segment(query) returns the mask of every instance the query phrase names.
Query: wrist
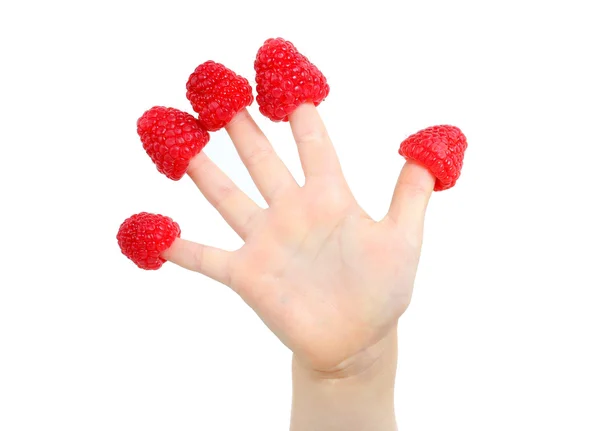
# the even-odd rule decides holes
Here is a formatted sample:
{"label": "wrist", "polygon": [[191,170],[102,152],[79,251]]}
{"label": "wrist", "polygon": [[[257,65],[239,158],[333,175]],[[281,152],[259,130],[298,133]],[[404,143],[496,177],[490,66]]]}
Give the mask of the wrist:
{"label": "wrist", "polygon": [[367,381],[378,376],[389,376],[391,372],[395,376],[397,360],[397,329],[395,325],[384,337],[374,344],[341,362],[334,367],[325,370],[321,369],[315,369],[302,361],[295,355],[293,355],[292,366],[293,373],[309,380],[320,381],[350,380],[355,381]]}
{"label": "wrist", "polygon": [[307,368],[294,357],[292,365],[293,379],[292,431],[299,431],[319,429],[352,431],[356,430],[377,429],[383,431],[396,430],[394,407],[394,388],[397,359],[397,334],[395,326],[382,340],[342,363],[333,370],[324,371]]}

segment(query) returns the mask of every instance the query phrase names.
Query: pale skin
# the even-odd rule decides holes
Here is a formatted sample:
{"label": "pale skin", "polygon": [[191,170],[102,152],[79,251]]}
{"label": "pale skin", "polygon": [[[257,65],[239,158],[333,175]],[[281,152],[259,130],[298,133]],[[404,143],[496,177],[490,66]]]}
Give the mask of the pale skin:
{"label": "pale skin", "polygon": [[227,251],[178,238],[162,257],[185,268],[201,273],[230,287],[252,308],[283,343],[292,350],[293,405],[290,429],[294,431],[330,431],[396,430],[393,402],[397,343],[396,328],[398,319],[409,305],[421,249],[424,215],[436,180],[425,168],[410,161],[404,164],[392,197],[388,214],[379,222],[370,218],[355,200],[345,180],[335,150],[320,116],[313,104],[307,102],[296,109],[289,118],[305,177],[305,185],[299,186],[246,110],[239,112],[226,129],[258,189],[268,204],[268,209],[261,208],[237,187],[203,152],[191,161],[188,174],[205,197],[245,242],[239,250]]}

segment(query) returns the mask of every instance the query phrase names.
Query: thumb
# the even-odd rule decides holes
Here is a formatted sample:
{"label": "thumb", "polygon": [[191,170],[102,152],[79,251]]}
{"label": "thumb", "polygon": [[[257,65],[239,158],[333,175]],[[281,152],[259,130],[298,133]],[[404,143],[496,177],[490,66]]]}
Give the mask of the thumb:
{"label": "thumb", "polygon": [[415,162],[409,160],[404,165],[397,182],[389,211],[386,217],[402,228],[414,233],[420,238],[422,234],[424,219],[428,203],[435,185],[435,177],[424,167]]}

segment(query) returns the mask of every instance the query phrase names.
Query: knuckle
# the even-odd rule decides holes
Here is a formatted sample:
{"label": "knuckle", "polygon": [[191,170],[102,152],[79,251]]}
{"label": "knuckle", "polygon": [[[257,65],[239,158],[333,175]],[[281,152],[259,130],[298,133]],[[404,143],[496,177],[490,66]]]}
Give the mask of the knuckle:
{"label": "knuckle", "polygon": [[192,258],[193,262],[193,268],[198,272],[202,271],[203,265],[204,264],[205,246],[201,245],[194,250]]}
{"label": "knuckle", "polygon": [[409,196],[414,197],[419,197],[428,195],[430,193],[427,188],[422,185],[422,184],[410,182],[400,182],[403,191]]}
{"label": "knuckle", "polygon": [[252,228],[256,223],[258,218],[261,213],[261,211],[256,211],[256,212],[248,216],[246,220],[242,223],[240,228],[242,233],[245,235],[252,230]]}
{"label": "knuckle", "polygon": [[235,196],[237,188],[231,183],[225,183],[227,184],[218,185],[216,186],[215,195],[216,196],[215,203],[215,208],[218,210],[222,209],[224,204],[230,199]]}
{"label": "knuckle", "polygon": [[326,141],[328,138],[326,131],[321,129],[313,129],[303,133],[299,135],[296,139],[297,144],[302,146],[313,145],[319,145]]}
{"label": "knuckle", "polygon": [[199,176],[204,173],[210,170],[210,165],[211,167],[210,160],[206,157],[194,157],[190,162],[189,167],[188,165],[187,171],[190,176]]}
{"label": "knuckle", "polygon": [[249,167],[256,166],[260,164],[266,160],[274,154],[273,148],[269,146],[259,147],[254,149],[247,154],[246,159],[246,165]]}
{"label": "knuckle", "polygon": [[243,109],[236,114],[228,124],[227,127],[230,128],[235,125],[251,120],[251,117],[249,113],[246,109]]}

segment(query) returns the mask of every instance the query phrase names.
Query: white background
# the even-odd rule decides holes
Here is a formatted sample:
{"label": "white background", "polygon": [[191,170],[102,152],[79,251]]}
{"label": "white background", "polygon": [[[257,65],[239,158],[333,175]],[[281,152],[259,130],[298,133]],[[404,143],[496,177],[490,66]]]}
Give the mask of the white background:
{"label": "white background", "polygon": [[[252,81],[254,54],[267,37],[283,36],[296,44],[326,75],[333,89],[320,109],[332,135],[346,175],[361,205],[376,219],[384,216],[403,160],[396,153],[401,140],[421,128],[446,122],[461,127],[469,141],[462,178],[453,190],[434,194],[428,213],[423,252],[413,303],[399,323],[400,352],[396,396],[400,430],[600,430],[600,312],[598,174],[600,155],[599,19],[593,1],[407,2],[244,1],[239,3],[214,1],[125,2],[7,1],[0,6],[1,242],[0,259],[0,430],[282,430],[288,427],[290,392],[289,353],[234,293],[212,281],[167,263],[159,272],[140,271],[120,253],[115,237],[121,221],[139,211],[162,212],[178,221],[186,238],[234,250],[241,243],[186,177],[175,183],[157,173],[137,138],[135,121],[147,108],[159,104],[192,111],[185,97],[185,81],[196,66],[209,58],[221,62]],[[251,197],[261,200],[224,131],[214,134],[206,151]],[[261,118],[255,104],[251,111],[299,180],[302,172],[288,126]]]}

